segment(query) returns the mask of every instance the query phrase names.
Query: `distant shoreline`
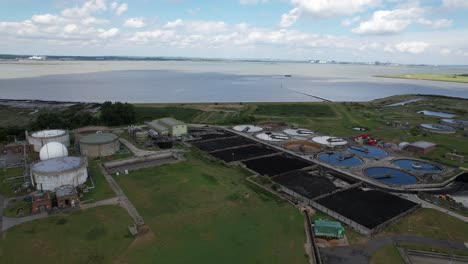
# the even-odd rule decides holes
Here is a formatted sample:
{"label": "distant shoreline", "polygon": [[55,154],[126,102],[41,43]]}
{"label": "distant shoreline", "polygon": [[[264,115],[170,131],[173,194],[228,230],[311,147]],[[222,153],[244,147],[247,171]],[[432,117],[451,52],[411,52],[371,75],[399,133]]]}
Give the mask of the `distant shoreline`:
{"label": "distant shoreline", "polygon": [[[468,76],[455,75],[433,74],[412,74],[408,75],[377,75],[373,77],[385,78],[402,79],[421,80],[434,81],[443,82],[464,83],[468,83]],[[458,77],[453,77],[453,76],[457,76]]]}

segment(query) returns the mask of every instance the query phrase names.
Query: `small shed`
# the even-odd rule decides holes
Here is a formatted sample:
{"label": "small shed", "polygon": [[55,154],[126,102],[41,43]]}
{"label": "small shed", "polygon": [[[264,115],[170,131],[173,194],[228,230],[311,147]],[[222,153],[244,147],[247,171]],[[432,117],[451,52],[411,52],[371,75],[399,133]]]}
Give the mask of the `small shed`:
{"label": "small shed", "polygon": [[336,239],[340,239],[344,237],[344,229],[341,224],[340,222],[335,221],[331,221],[319,219],[314,221],[314,230],[315,236],[320,237],[332,238]]}
{"label": "small shed", "polygon": [[51,193],[49,192],[41,192],[43,193],[39,193],[32,195],[32,213],[35,214],[39,213],[46,212],[52,209],[52,202]]}
{"label": "small shed", "polygon": [[74,186],[70,185],[65,185],[60,187],[56,188],[56,195],[57,203],[59,208],[63,208],[79,206],[79,200],[78,195]]}
{"label": "small shed", "polygon": [[426,154],[431,152],[434,151],[437,145],[434,143],[423,141],[418,141],[408,145],[407,149],[410,153],[411,152],[422,154]]}

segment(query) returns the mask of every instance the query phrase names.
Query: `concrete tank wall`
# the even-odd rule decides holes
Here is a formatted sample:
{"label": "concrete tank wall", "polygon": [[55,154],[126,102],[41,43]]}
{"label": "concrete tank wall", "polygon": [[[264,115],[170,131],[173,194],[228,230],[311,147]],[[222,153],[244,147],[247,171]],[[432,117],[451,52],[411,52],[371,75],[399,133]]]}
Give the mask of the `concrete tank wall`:
{"label": "concrete tank wall", "polygon": [[120,143],[118,139],[115,140],[115,141],[107,143],[101,144],[90,144],[80,143],[80,151],[82,155],[89,157],[101,157],[110,156],[116,153],[120,148]]}
{"label": "concrete tank wall", "polygon": [[62,144],[67,147],[71,146],[70,145],[70,137],[68,132],[64,131],[62,135],[46,137],[35,137],[29,134],[28,132],[27,137],[28,142],[34,146],[34,151],[39,152],[42,147],[46,144],[52,142],[57,142]]}
{"label": "concrete tank wall", "polygon": [[49,191],[55,191],[55,188],[65,185],[72,185],[75,187],[86,182],[88,176],[87,169],[87,162],[83,162],[80,167],[70,170],[64,172],[44,173],[38,172],[33,170],[32,173],[34,179],[35,185],[38,190]]}

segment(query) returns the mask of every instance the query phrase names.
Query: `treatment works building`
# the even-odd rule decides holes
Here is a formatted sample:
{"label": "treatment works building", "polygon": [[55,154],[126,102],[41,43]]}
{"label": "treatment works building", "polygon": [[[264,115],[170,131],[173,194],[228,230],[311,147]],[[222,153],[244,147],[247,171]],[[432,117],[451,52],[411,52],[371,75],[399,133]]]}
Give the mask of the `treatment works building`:
{"label": "treatment works building", "polygon": [[149,128],[154,130],[160,134],[161,135],[168,135],[174,137],[179,137],[185,134],[187,134],[187,125],[184,123],[178,120],[171,118],[161,118],[163,119],[159,119],[148,122],[144,122]]}

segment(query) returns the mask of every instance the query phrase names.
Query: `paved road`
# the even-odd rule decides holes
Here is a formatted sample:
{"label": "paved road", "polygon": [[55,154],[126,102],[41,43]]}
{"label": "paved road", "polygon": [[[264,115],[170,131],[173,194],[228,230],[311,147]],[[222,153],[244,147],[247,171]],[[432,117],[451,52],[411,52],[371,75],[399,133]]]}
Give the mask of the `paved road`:
{"label": "paved road", "polygon": [[79,207],[82,209],[87,209],[96,207],[100,206],[111,205],[119,205],[119,197],[112,197],[114,198],[110,198],[105,200],[96,201],[98,202],[84,204]]}
{"label": "paved road", "polygon": [[7,217],[3,216],[2,223],[2,232],[3,232],[14,226],[27,222],[32,221],[38,219],[46,218],[50,215],[46,212],[41,213],[24,217],[16,218]]}
{"label": "paved road", "polygon": [[402,236],[395,235],[393,236],[377,237],[364,244],[344,247],[324,248],[320,249],[323,262],[327,264],[356,264],[369,263],[370,257],[380,248],[386,245],[395,243],[404,242],[423,244],[453,249],[459,249],[466,250],[467,248],[463,242],[456,242],[439,240],[415,236],[401,235]]}

